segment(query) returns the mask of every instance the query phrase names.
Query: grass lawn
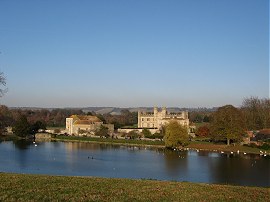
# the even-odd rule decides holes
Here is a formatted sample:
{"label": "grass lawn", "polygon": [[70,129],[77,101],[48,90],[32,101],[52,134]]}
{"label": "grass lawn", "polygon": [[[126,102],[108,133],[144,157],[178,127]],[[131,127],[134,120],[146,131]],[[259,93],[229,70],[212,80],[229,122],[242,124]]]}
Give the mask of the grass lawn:
{"label": "grass lawn", "polygon": [[164,142],[163,141],[159,141],[141,140],[123,139],[102,138],[88,137],[67,136],[66,136],[56,136],[55,140],[73,141],[77,141],[94,142],[100,143],[115,144],[132,145],[151,145],[160,146],[164,146]]}
{"label": "grass lawn", "polygon": [[34,175],[16,174],[0,173],[0,201],[194,201],[252,201],[261,201],[265,202],[270,201],[270,188],[234,186],[226,185],[200,184],[185,182],[172,182],[164,181],[142,180],[120,179],[101,178],[91,177],[76,177],[56,176]]}
{"label": "grass lawn", "polygon": [[243,153],[244,152],[249,153],[260,154],[260,150],[261,151],[265,152],[266,151],[268,155],[270,154],[270,150],[263,150],[258,148],[254,148],[246,146],[237,145],[233,146],[234,145],[229,145],[229,146],[225,144],[216,144],[209,142],[190,142],[190,144],[186,147],[194,149],[196,149],[208,150],[213,151],[214,150],[228,152],[237,152],[238,150]]}

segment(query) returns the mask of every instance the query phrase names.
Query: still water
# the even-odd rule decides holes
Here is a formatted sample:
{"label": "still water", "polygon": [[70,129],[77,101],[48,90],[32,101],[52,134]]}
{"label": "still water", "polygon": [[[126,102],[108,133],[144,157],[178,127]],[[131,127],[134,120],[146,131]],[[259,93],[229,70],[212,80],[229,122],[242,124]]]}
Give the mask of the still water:
{"label": "still water", "polygon": [[33,144],[32,142],[18,141],[15,142],[9,141],[0,142],[0,172],[30,173],[35,174],[67,175],[78,176],[95,176],[117,178],[126,178],[149,179],[197,182],[241,185],[252,186],[270,186],[270,160],[269,156],[265,157],[259,155],[229,154],[221,154],[217,152],[193,151],[183,151],[179,152],[162,149],[141,147],[111,145],[87,143],[69,142],[44,142]]}

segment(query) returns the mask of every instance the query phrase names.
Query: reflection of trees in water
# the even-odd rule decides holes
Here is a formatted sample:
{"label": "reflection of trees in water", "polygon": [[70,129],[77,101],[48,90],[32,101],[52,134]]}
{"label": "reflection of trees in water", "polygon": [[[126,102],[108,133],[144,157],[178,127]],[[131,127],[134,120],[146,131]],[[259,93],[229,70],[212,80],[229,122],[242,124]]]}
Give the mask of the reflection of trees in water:
{"label": "reflection of trees in water", "polygon": [[167,149],[164,149],[163,154],[164,154],[165,166],[166,171],[168,172],[169,176],[175,179],[176,179],[182,176],[186,176],[185,175],[187,171],[187,152],[185,151],[175,151]]}
{"label": "reflection of trees in water", "polygon": [[270,185],[270,176],[269,172],[270,168],[270,162],[265,159],[261,158],[258,159],[258,155],[254,156],[250,155],[246,155],[243,157],[240,155],[235,155],[225,154],[220,157],[216,158],[209,158],[208,162],[209,166],[210,177],[212,182],[220,183],[237,184],[243,185],[262,186],[262,183],[265,187]]}
{"label": "reflection of trees in water", "polygon": [[60,147],[62,143],[59,141],[53,140],[49,141],[52,142],[55,148],[56,147]]}
{"label": "reflection of trees in water", "polygon": [[28,166],[27,162],[29,158],[28,155],[28,150],[30,146],[31,145],[33,144],[32,141],[26,140],[13,140],[13,142],[14,146],[18,149],[15,154],[15,158],[17,159],[16,161],[18,162],[21,169],[23,169],[27,167]]}
{"label": "reflection of trees in water", "polygon": [[105,150],[116,149],[120,149],[120,146],[118,145],[103,144],[95,143],[76,142],[65,142],[65,144],[64,144],[67,150],[71,150],[69,151],[76,150]]}
{"label": "reflection of trees in water", "polygon": [[198,152],[197,151],[197,155],[200,156],[208,156],[209,155],[209,151],[205,151],[201,150]]}
{"label": "reflection of trees in water", "polygon": [[13,140],[13,145],[14,143],[15,147],[21,150],[25,150],[28,149],[28,148],[32,143],[33,145],[32,141],[26,140]]}

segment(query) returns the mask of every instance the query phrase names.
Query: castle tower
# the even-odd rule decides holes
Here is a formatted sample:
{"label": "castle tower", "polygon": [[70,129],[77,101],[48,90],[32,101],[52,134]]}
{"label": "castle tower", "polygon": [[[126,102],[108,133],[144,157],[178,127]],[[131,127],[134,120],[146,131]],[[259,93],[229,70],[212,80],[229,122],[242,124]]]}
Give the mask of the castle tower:
{"label": "castle tower", "polygon": [[156,116],[158,112],[158,107],[154,107],[154,116]]}
{"label": "castle tower", "polygon": [[162,112],[161,110],[162,118],[165,118],[167,113],[166,107],[162,107]]}
{"label": "castle tower", "polygon": [[138,110],[138,128],[141,128],[142,127],[141,122],[141,112],[142,111]]}
{"label": "castle tower", "polygon": [[66,118],[66,132],[71,135],[72,133],[73,135],[73,118]]}

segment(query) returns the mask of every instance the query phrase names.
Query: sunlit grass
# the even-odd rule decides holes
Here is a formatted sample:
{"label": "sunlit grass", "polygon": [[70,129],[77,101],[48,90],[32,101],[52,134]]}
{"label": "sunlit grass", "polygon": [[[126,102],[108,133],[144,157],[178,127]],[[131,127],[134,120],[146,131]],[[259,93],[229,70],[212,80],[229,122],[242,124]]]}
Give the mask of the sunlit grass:
{"label": "sunlit grass", "polygon": [[120,179],[111,179],[91,177],[75,177],[53,176],[35,175],[13,174],[0,173],[0,201],[253,201],[269,201],[270,188],[250,187],[232,186],[228,185],[200,184],[184,182],[174,182],[162,181],[142,180]]}
{"label": "sunlit grass", "polygon": [[163,146],[164,144],[164,142],[162,141],[158,141],[142,140],[124,139],[120,139],[104,138],[86,137],[68,136],[56,136],[55,140],[63,140],[78,141],[95,142],[100,143],[117,144],[135,145],[150,145]]}
{"label": "sunlit grass", "polygon": [[229,146],[225,144],[216,144],[208,142],[190,142],[190,143],[187,147],[189,148],[207,150],[211,151],[218,150],[216,151],[232,152],[236,152],[238,151],[244,153],[249,153],[260,154],[260,151],[267,152],[269,155],[270,153],[270,151],[264,150],[258,148],[254,148],[246,146],[238,145],[229,145]]}

